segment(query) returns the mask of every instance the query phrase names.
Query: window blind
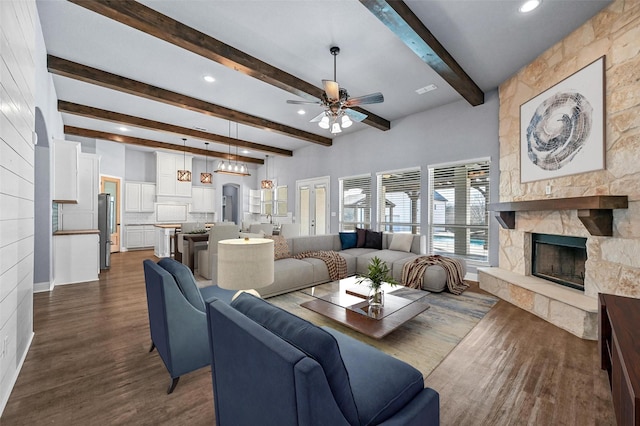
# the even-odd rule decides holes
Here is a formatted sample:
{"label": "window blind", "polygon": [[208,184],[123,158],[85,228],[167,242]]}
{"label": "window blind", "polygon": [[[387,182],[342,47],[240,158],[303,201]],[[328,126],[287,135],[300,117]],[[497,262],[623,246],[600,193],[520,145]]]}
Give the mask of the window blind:
{"label": "window blind", "polygon": [[421,208],[420,189],[421,174],[420,168],[378,173],[377,178],[377,198],[379,230],[390,232],[405,232],[415,234],[420,234],[420,212]]}
{"label": "window blind", "polygon": [[345,177],[339,179],[340,203],[340,231],[346,231],[355,230],[355,227],[362,228],[370,228],[371,220],[371,175],[359,175],[361,176]]}

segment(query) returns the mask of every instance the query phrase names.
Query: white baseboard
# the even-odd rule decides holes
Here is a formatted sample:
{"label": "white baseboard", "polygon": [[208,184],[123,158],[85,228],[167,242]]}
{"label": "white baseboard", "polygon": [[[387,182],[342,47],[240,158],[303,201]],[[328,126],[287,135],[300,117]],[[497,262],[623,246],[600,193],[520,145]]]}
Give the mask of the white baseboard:
{"label": "white baseboard", "polygon": [[51,282],[46,282],[34,283],[33,291],[34,293],[47,292],[52,291],[54,287],[54,285],[53,281]]}
{"label": "white baseboard", "polygon": [[32,332],[29,338],[28,344],[27,344],[24,352],[22,355],[19,363],[10,384],[9,389],[10,390],[6,395],[0,402],[0,417],[1,417],[7,404],[20,372],[25,360],[28,353],[33,340],[35,334]]}

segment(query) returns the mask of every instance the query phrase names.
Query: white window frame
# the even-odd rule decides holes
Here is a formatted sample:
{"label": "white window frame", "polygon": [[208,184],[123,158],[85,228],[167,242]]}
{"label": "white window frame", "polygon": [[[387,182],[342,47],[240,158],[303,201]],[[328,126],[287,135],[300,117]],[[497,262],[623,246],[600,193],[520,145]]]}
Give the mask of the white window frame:
{"label": "white window frame", "polygon": [[[438,254],[464,258],[471,263],[481,265],[489,265],[489,240],[491,222],[488,207],[490,201],[491,171],[492,164],[490,157],[427,165],[429,182],[428,201],[428,254]],[[467,208],[463,210],[455,210],[451,219],[452,212],[439,213],[434,209],[443,202],[434,199],[435,194],[441,186],[435,182],[439,178],[434,174],[439,173],[440,179],[444,179],[443,169],[468,166],[485,163],[484,176],[476,179],[486,179],[477,182],[484,183],[484,211],[471,215],[473,207],[479,205],[469,202],[470,197],[476,197],[476,201],[480,201],[477,197],[483,193],[479,190],[471,191],[471,187],[466,188],[457,186],[458,190],[466,194],[466,202]],[[473,183],[466,177],[458,183],[467,185]],[[476,222],[481,215],[485,218],[481,223],[470,223],[474,221],[471,216],[475,217]],[[449,237],[452,233],[453,243],[444,242]],[[448,180],[455,189],[455,178]],[[434,238],[442,238],[443,242],[437,242]],[[458,197],[462,194],[458,192],[453,198]],[[445,188],[450,194],[452,188]],[[442,184],[446,186],[446,181]],[[475,233],[476,238],[472,238]]]}
{"label": "white window frame", "polygon": [[[377,172],[376,178],[377,226],[378,231],[390,232],[409,233],[420,235],[421,231],[421,214],[422,204],[421,187],[422,171],[420,167],[409,168]],[[386,196],[383,196],[383,192],[382,185],[384,176],[388,175],[412,173],[418,173],[418,195],[415,221],[407,220],[409,221],[395,222],[386,219]]]}
{"label": "white window frame", "polygon": [[[372,198],[374,195],[372,192],[372,174],[365,174],[353,176],[343,177],[339,178],[339,231],[348,231],[355,230],[356,227],[361,228],[370,228],[372,221]],[[345,181],[350,181],[354,184],[367,181],[368,179],[368,188],[362,188],[366,191],[365,199],[365,203],[359,207],[363,212],[364,217],[360,220],[350,221],[345,221],[345,214],[346,210],[344,202],[344,187]]]}

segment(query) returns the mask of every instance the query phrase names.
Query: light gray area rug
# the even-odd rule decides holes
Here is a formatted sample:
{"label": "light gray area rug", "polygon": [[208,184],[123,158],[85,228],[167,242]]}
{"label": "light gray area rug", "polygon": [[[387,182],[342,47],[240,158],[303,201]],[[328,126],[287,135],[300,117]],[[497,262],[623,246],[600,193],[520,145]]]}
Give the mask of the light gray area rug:
{"label": "light gray area rug", "polygon": [[[406,362],[420,371],[425,379],[499,300],[495,297],[467,290],[462,294],[457,296],[447,292],[439,293],[430,293],[425,299],[431,307],[382,339],[378,340],[365,336],[323,316],[300,306],[304,302],[314,299],[311,296],[299,291],[269,298],[268,301],[286,310],[319,326],[329,326],[381,350],[388,354]],[[199,287],[211,285],[211,281],[196,275]]]}
{"label": "light gray area rug", "polygon": [[420,314],[381,340],[372,339],[337,323],[321,315],[300,306],[304,301],[313,300],[312,296],[297,291],[270,298],[268,301],[317,325],[331,327],[382,350],[386,353],[404,361],[418,369],[426,378],[463,338],[484,316],[498,301],[497,297],[467,291],[458,296],[448,293],[430,293],[425,300],[432,306],[428,310]]}

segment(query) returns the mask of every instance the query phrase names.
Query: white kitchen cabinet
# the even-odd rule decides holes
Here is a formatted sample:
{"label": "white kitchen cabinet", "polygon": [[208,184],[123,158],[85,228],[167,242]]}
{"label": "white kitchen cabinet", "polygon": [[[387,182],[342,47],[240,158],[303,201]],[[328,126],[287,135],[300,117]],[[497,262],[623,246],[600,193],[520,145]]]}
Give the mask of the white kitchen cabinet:
{"label": "white kitchen cabinet", "polygon": [[194,186],[192,189],[192,199],[191,212],[210,213],[215,211],[215,191],[213,188],[203,187],[198,187]]}
{"label": "white kitchen cabinet", "polygon": [[156,184],[156,194],[159,196],[176,196],[191,197],[191,192],[192,186],[191,182],[179,182],[177,179],[177,170],[182,169],[192,170],[192,156],[179,155],[160,152],[156,152],[157,169]]}
{"label": "white kitchen cabinet", "polygon": [[250,193],[249,197],[249,212],[252,213],[261,213],[261,190],[250,190],[249,193]]}
{"label": "white kitchen cabinet", "polygon": [[65,233],[68,231],[60,231],[54,234],[53,243],[53,272],[55,285],[68,284],[98,280],[99,268],[99,235],[96,230],[94,233]]}
{"label": "white kitchen cabinet", "polygon": [[164,227],[162,226],[156,226],[155,229],[156,236],[155,241],[154,252],[155,256],[160,258],[167,257],[171,257],[172,249],[172,243],[173,237],[175,233],[175,228]]}
{"label": "white kitchen cabinet", "polygon": [[62,140],[53,140],[53,201],[59,203],[77,203],[80,192],[78,172],[79,174],[79,158],[81,150],[80,143]]}
{"label": "white kitchen cabinet", "polygon": [[151,183],[126,182],[125,187],[125,212],[153,212],[154,208],[156,189],[156,185]]}
{"label": "white kitchen cabinet", "polygon": [[132,249],[147,248],[154,247],[155,243],[155,231],[156,229],[154,225],[126,225],[125,230],[126,249]]}
{"label": "white kitchen cabinet", "polygon": [[61,230],[77,230],[98,229],[98,209],[97,205],[99,188],[99,157],[95,154],[80,153],[78,167],[79,193],[77,199],[77,203],[72,204],[66,203],[60,204],[59,209],[59,221]]}

